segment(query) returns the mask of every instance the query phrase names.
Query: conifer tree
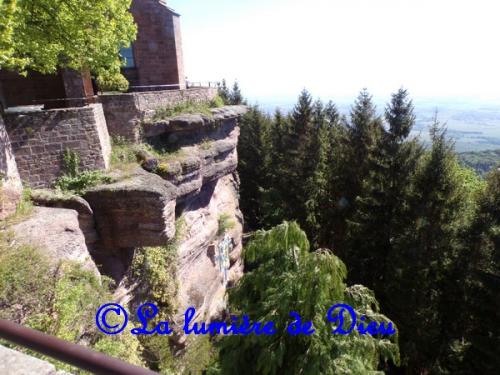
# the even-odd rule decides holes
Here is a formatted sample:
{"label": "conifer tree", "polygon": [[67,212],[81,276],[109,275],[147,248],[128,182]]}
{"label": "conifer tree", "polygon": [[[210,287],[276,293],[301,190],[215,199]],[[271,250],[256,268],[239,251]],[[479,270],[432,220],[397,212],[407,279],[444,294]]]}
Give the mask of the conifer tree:
{"label": "conifer tree", "polygon": [[266,138],[265,167],[267,184],[263,192],[262,201],[262,206],[263,216],[260,224],[264,228],[269,228],[281,223],[286,216],[288,204],[283,198],[288,188],[285,184],[286,176],[284,172],[286,151],[285,147],[284,138],[289,128],[288,118],[282,114],[278,108],[275,112],[272,124],[269,126]]}
{"label": "conifer tree", "polygon": [[241,180],[240,191],[242,211],[245,213],[246,224],[251,228],[256,228],[261,223],[263,214],[261,209],[262,191],[266,184],[265,154],[265,135],[270,125],[270,118],[261,111],[255,106],[250,108],[249,112],[243,117],[240,123],[240,135],[238,145],[238,151],[239,157],[238,170]]}
{"label": "conifer tree", "polygon": [[218,94],[224,102],[227,105],[231,104],[230,101],[231,101],[230,96],[230,91],[228,87],[225,79],[224,78],[220,84],[219,83],[218,90]]}
{"label": "conifer tree", "polygon": [[283,199],[288,202],[294,202],[293,205],[288,204],[288,211],[283,219],[296,220],[300,223],[304,224],[306,220],[305,207],[305,203],[307,199],[305,185],[308,179],[311,175],[312,171],[306,167],[306,160],[310,155],[311,134],[314,126],[313,117],[312,98],[307,90],[303,90],[299,96],[298,101],[293,110],[287,122],[288,126],[283,139],[283,145],[285,152],[283,168],[283,186],[287,187],[283,194]]}
{"label": "conifer tree", "polygon": [[238,83],[236,80],[229,95],[229,104],[233,105],[237,105],[244,104],[244,100]]}
{"label": "conifer tree", "polygon": [[392,251],[389,273],[392,277],[386,277],[385,293],[387,297],[385,307],[395,315],[401,330],[400,344],[402,349],[402,359],[408,368],[417,373],[421,373],[435,371],[440,352],[448,343],[445,335],[450,306],[445,306],[445,285],[450,276],[459,238],[458,228],[462,218],[465,199],[461,191],[457,172],[459,168],[453,149],[453,145],[447,140],[445,129],[436,122],[431,129],[432,148],[422,159],[417,171],[413,187],[413,194],[409,203],[411,219],[415,224],[406,231],[399,234],[397,251]]}
{"label": "conifer tree", "polygon": [[366,170],[359,195],[356,200],[356,212],[349,223],[350,233],[350,247],[348,255],[348,264],[353,261],[353,280],[365,283],[380,293],[384,290],[388,271],[387,267],[391,260],[392,252],[397,250],[393,249],[399,243],[397,235],[406,231],[411,224],[409,206],[411,180],[414,175],[420,152],[416,142],[407,140],[415,120],[412,103],[406,90],[401,89],[393,95],[390,104],[386,107],[385,118],[388,126],[387,130],[381,129],[381,136],[377,137],[374,146],[366,156]]}

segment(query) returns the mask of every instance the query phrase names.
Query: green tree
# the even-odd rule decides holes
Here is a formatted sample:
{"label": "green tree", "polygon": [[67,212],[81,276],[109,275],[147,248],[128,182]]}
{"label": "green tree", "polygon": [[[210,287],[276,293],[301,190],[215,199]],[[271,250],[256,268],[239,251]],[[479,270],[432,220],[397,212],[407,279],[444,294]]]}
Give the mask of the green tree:
{"label": "green tree", "polygon": [[[360,335],[357,331],[345,337],[331,334],[332,327],[326,319],[328,308],[337,303],[348,303],[360,314],[365,314],[369,321],[389,323],[389,319],[379,312],[378,304],[372,292],[361,285],[348,287],[344,284],[346,269],[341,260],[327,250],[309,251],[309,243],[305,234],[296,223],[285,223],[268,231],[259,231],[245,250],[245,261],[249,270],[237,286],[230,294],[229,301],[234,312],[248,314],[252,320],[261,322],[274,321],[278,332],[269,336],[229,336],[222,339],[221,358],[222,373],[233,373],[236,367],[241,374],[375,374],[380,365],[389,359],[397,364],[399,359],[397,336],[373,337],[369,335]],[[315,334],[294,336],[286,332],[291,310],[299,313],[303,320],[313,322]]]}
{"label": "green tree", "polygon": [[242,210],[245,214],[246,224],[249,228],[257,228],[262,221],[263,214],[262,209],[262,194],[263,190],[267,184],[266,180],[267,174],[265,168],[265,135],[271,123],[271,119],[255,106],[250,108],[249,112],[243,117],[240,123],[241,131],[238,144],[238,153],[239,157],[238,172],[241,179],[240,192]]}
{"label": "green tree", "polygon": [[88,69],[97,74],[119,74],[122,62],[119,56],[119,48],[129,46],[136,34],[136,27],[129,9],[132,0],[99,0],[95,1],[65,0],[0,0],[0,68],[14,70],[24,73],[29,69],[45,73],[53,73],[59,68]]}
{"label": "green tree", "polygon": [[230,103],[230,91],[228,87],[225,79],[224,78],[220,84],[219,83],[218,89],[218,93],[222,100],[224,101],[225,105],[229,105]]}
{"label": "green tree", "polygon": [[286,177],[284,173],[285,159],[286,152],[284,138],[289,126],[287,117],[282,115],[281,111],[277,108],[272,122],[268,128],[265,137],[265,147],[264,151],[265,155],[264,163],[265,179],[265,186],[263,186],[261,203],[262,207],[262,219],[260,223],[260,227],[269,228],[281,223],[286,214],[289,204],[283,198],[283,193],[288,187],[283,183]]}
{"label": "green tree", "polygon": [[459,247],[459,231],[463,223],[467,199],[461,186],[459,165],[453,150],[453,145],[446,139],[446,130],[436,122],[431,129],[432,147],[424,156],[419,164],[413,185],[413,194],[409,203],[411,219],[414,224],[404,233],[399,234],[399,242],[398,251],[392,254],[389,273],[393,275],[387,282],[385,288],[386,295],[392,298],[383,306],[391,311],[401,330],[400,342],[403,362],[413,373],[436,371],[440,356],[449,343],[448,327],[453,320],[457,284],[453,282],[452,274]]}
{"label": "green tree", "polygon": [[388,268],[394,251],[398,251],[399,242],[398,236],[405,233],[412,224],[409,209],[409,201],[411,197],[411,182],[416,170],[416,165],[421,153],[417,143],[407,140],[415,121],[412,103],[406,90],[401,89],[393,95],[390,104],[386,107],[385,118],[388,126],[386,130],[380,128],[380,136],[376,137],[372,148],[368,148],[364,161],[366,168],[361,177],[360,191],[355,202],[356,210],[353,216],[349,221],[349,249],[347,255],[347,263],[353,267],[353,280],[364,283],[379,293],[383,301],[386,280],[390,274]]}
{"label": "green tree", "polygon": [[296,220],[303,225],[306,223],[306,211],[305,204],[307,200],[307,192],[306,185],[309,178],[312,177],[313,171],[310,167],[310,156],[318,150],[310,150],[313,143],[314,125],[314,116],[311,96],[307,90],[303,90],[299,96],[298,101],[291,113],[289,118],[287,130],[283,138],[285,154],[282,172],[283,178],[283,186],[287,188],[282,192],[285,201],[290,202],[294,202],[293,205],[289,205],[282,220]]}
{"label": "green tree", "polygon": [[233,85],[232,89],[229,95],[229,103],[232,105],[237,105],[244,104],[244,100],[238,83],[237,80]]}
{"label": "green tree", "polygon": [[456,323],[453,327],[456,333],[451,352],[452,368],[457,374],[477,373],[486,374],[495,374],[500,366],[500,171],[494,169],[487,177],[487,186],[479,196],[477,212],[466,234],[466,246],[461,254],[459,266],[456,273],[456,279],[460,280],[464,294],[461,300],[460,319],[455,319]]}

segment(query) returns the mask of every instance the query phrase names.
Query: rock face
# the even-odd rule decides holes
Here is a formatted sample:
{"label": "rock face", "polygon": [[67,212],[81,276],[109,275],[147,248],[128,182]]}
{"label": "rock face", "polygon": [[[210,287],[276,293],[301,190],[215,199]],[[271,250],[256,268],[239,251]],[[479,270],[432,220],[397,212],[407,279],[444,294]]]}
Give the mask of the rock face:
{"label": "rock face", "polygon": [[57,371],[54,365],[20,352],[12,350],[0,345],[0,374],[7,375],[70,375],[69,373],[62,371]]}
{"label": "rock face", "polygon": [[79,225],[84,235],[86,244],[90,251],[92,251],[98,239],[98,235],[95,226],[94,214],[88,202],[78,196],[60,193],[49,190],[33,190],[31,193],[31,199],[35,205],[44,207],[61,208],[71,209],[77,211]]}
{"label": "rock face", "polygon": [[164,244],[175,236],[175,187],[158,176],[139,169],[129,178],[113,184],[100,186],[89,191],[85,196],[93,210],[103,247],[108,249],[129,248],[144,246],[159,246]]}
{"label": "rock face", "polygon": [[[186,229],[181,238],[178,246],[179,312],[183,313],[188,307],[195,307],[201,317],[208,319],[220,316],[225,306],[225,299],[226,285],[233,283],[239,279],[244,271],[241,259],[243,218],[239,209],[238,198],[238,186],[235,175],[229,174],[215,181],[205,184],[199,193],[187,199],[182,214],[186,225]],[[228,259],[224,259],[218,250],[226,237],[229,244]],[[223,224],[227,229],[222,228]]]}
{"label": "rock face", "polygon": [[2,117],[0,115],[0,220],[15,212],[16,206],[19,200],[22,188],[21,182],[12,150],[10,140],[6,131]]}
{"label": "rock face", "polygon": [[79,262],[87,269],[92,271],[98,273],[96,266],[87,248],[84,235],[79,225],[78,216],[77,211],[68,209],[41,207],[36,207],[30,218],[12,227],[17,239],[22,243],[36,247],[40,249],[44,255],[53,260],[55,266],[61,260],[67,260]]}
{"label": "rock face", "polygon": [[[124,281],[116,294],[123,301],[134,301],[134,289],[125,285],[127,271],[133,259],[136,249],[168,245],[175,237],[177,257],[176,263],[177,299],[178,314],[183,314],[186,308],[193,306],[198,310],[198,319],[207,321],[220,317],[225,307],[225,294],[227,286],[236,282],[244,272],[241,259],[243,218],[238,204],[237,147],[239,133],[238,120],[245,107],[227,107],[214,112],[213,117],[181,116],[170,121],[164,132],[148,139],[154,145],[157,141],[178,151],[155,159],[153,155],[142,154],[143,168],[114,176],[116,182],[95,187],[87,192],[83,198],[42,190],[33,192],[33,202],[46,207],[36,207],[33,217],[13,227],[19,238],[27,243],[40,246],[54,259],[68,259],[80,261],[93,270],[98,266],[101,272],[114,278],[117,282]],[[176,234],[176,221],[185,223]]]}

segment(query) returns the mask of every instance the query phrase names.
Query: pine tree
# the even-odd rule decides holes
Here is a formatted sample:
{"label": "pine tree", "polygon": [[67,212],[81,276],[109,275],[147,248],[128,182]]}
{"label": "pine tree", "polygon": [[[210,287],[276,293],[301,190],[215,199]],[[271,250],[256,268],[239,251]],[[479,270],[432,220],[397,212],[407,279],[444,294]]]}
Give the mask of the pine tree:
{"label": "pine tree", "polygon": [[234,82],[232,90],[229,95],[229,104],[233,105],[237,105],[244,104],[244,100],[238,83],[237,81]]}
{"label": "pine tree", "polygon": [[324,110],[326,119],[331,128],[332,127],[336,125],[340,122],[341,118],[340,114],[335,104],[331,101],[329,101],[326,105]]}
{"label": "pine tree", "polygon": [[231,95],[225,79],[223,79],[221,84],[219,84],[218,89],[218,94],[224,102],[224,104],[229,105],[231,101],[230,96]]}
{"label": "pine tree", "polygon": [[238,153],[239,157],[238,170],[241,180],[240,190],[241,202],[241,208],[245,215],[246,223],[250,228],[256,228],[261,225],[263,214],[261,205],[262,201],[262,192],[267,184],[266,178],[267,174],[264,163],[265,159],[265,135],[271,125],[269,117],[259,110],[255,105],[249,111],[242,119],[240,123],[240,135],[238,145]]}
{"label": "pine tree", "polygon": [[[283,219],[290,220],[296,220],[303,225],[306,221],[305,206],[307,199],[305,185],[312,172],[308,167],[307,159],[310,155],[311,134],[314,126],[313,117],[312,99],[310,94],[304,89],[299,96],[298,101],[293,110],[287,122],[287,128],[285,132],[283,145],[285,152],[282,174],[283,178],[282,186],[286,186],[286,190],[282,192],[283,198],[288,204],[288,211]],[[290,202],[295,202],[291,206]]]}
{"label": "pine tree", "polygon": [[270,228],[282,222],[287,215],[289,204],[283,199],[284,195],[288,190],[288,186],[285,184],[286,176],[284,171],[286,150],[284,137],[289,128],[288,120],[278,108],[275,112],[273,121],[267,132],[266,139],[265,163],[266,179],[267,185],[263,191],[262,200],[262,209],[263,215],[261,223],[263,228]]}
{"label": "pine tree", "polygon": [[399,235],[397,252],[392,252],[390,274],[394,275],[385,284],[385,294],[390,297],[384,307],[393,312],[401,330],[400,340],[403,360],[407,367],[416,373],[435,371],[441,350],[448,344],[446,334],[447,319],[450,306],[445,306],[446,284],[450,277],[456,252],[459,235],[458,230],[463,214],[463,204],[465,200],[460,189],[457,171],[459,167],[453,149],[453,145],[446,139],[446,130],[436,122],[431,129],[432,148],[422,159],[413,184],[413,195],[409,203],[411,219],[415,224]]}

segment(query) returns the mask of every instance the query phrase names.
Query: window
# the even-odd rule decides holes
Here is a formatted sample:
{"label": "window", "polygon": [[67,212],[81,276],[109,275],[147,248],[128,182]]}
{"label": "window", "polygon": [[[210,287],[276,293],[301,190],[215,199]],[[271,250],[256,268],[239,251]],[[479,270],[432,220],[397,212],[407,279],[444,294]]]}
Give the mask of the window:
{"label": "window", "polygon": [[127,48],[121,48],[120,51],[120,56],[125,59],[125,63],[124,68],[134,68],[135,66],[135,62],[133,52],[133,50],[131,46]]}

